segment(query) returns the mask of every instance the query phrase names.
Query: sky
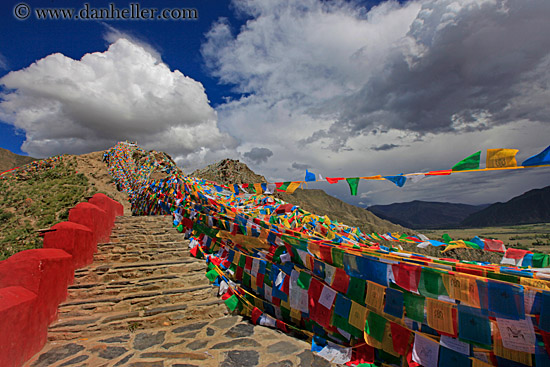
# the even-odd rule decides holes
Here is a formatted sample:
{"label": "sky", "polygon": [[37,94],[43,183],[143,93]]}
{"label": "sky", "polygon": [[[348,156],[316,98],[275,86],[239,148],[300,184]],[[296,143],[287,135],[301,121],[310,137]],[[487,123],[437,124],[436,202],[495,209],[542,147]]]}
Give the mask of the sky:
{"label": "sky", "polygon": [[[239,159],[271,181],[303,180],[306,169],[324,177],[384,176],[446,169],[480,149],[483,168],[486,149],[507,148],[519,149],[518,163],[550,146],[550,2],[546,0],[420,0],[416,1],[272,0],[103,1],[7,1],[0,4],[0,146],[16,153],[40,158],[63,153],[79,154],[106,149],[121,140],[137,141],[142,148],[167,151],[187,173],[225,158]],[[426,178],[399,188],[389,181],[360,181],[358,195],[351,196],[347,184],[311,183],[308,188],[321,188],[343,200],[361,206],[418,200],[481,204],[505,201],[526,191],[549,185],[550,167],[510,171],[454,174],[450,176]],[[74,9],[70,19],[45,19],[41,15]],[[113,19],[113,15],[130,18],[138,6],[141,19]]]}

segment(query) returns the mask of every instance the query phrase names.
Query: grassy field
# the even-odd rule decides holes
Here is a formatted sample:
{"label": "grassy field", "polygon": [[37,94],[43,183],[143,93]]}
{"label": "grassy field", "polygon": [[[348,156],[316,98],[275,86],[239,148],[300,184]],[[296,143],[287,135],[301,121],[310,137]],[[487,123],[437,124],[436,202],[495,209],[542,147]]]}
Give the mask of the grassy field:
{"label": "grassy field", "polygon": [[432,239],[440,239],[443,234],[447,233],[455,240],[461,239],[464,240],[469,240],[477,235],[482,238],[488,238],[502,240],[507,248],[511,247],[530,250],[536,252],[550,253],[550,223],[535,224],[512,226],[478,228],[460,229],[436,230],[418,230],[418,232],[424,234]]}
{"label": "grassy field", "polygon": [[50,167],[46,166],[34,171],[23,168],[17,176],[8,176],[0,181],[0,260],[5,259],[15,253],[27,249],[38,248],[42,247],[42,239],[36,230],[48,228],[53,225],[68,218],[68,210],[87,196],[92,196],[96,192],[89,184],[87,179],[82,173],[76,173],[76,161],[74,157],[65,157],[63,160]]}

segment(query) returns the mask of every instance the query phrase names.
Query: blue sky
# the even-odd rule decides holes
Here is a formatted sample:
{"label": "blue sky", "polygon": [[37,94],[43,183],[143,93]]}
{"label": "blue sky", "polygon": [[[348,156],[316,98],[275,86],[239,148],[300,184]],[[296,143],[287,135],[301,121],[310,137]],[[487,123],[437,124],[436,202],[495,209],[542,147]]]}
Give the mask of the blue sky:
{"label": "blue sky", "polygon": [[[420,172],[450,168],[454,163],[481,149],[483,163],[486,149],[517,148],[519,162],[549,146],[550,87],[550,3],[545,0],[430,0],[408,1],[233,0],[139,1],[140,8],[176,9],[191,8],[198,10],[198,20],[41,20],[36,18],[36,9],[84,8],[85,1],[49,1],[25,1],[31,12],[26,20],[18,20],[13,13],[21,1],[4,1],[0,7],[0,146],[21,154],[42,157],[62,153],[78,154],[108,148],[118,140],[137,140],[144,148],[168,151],[187,173],[227,157],[239,159],[272,181],[302,179],[305,169],[331,177],[349,177]],[[549,169],[527,171],[455,175],[444,178],[430,178],[398,188],[388,182],[360,182],[358,197],[350,197],[346,183],[315,185],[351,203],[366,205],[415,200],[450,201],[476,204],[502,201],[548,183]],[[89,7],[102,8],[112,3],[119,9],[128,8],[130,2],[94,1]]]}

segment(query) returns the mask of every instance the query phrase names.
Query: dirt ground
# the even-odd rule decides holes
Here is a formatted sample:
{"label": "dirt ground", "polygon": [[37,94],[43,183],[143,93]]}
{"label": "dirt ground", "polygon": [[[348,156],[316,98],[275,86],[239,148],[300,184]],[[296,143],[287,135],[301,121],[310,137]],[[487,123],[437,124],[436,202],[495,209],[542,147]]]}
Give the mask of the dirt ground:
{"label": "dirt ground", "polygon": [[131,207],[126,194],[117,190],[116,186],[109,173],[106,165],[102,160],[104,151],[99,151],[77,156],[76,155],[77,165],[77,171],[84,174],[90,182],[90,185],[98,191],[107,195],[120,203],[124,206],[124,216],[132,216]]}

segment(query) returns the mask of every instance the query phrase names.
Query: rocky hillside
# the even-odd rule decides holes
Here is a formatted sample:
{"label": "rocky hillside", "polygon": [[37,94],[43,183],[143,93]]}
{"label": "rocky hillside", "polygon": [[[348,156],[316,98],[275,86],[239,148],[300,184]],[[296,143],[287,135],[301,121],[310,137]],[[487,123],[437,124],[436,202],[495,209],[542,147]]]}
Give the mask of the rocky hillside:
{"label": "rocky hillside", "polygon": [[16,167],[19,167],[31,162],[37,160],[36,158],[25,156],[18,155],[6,149],[0,148],[0,173]]}
{"label": "rocky hillside", "polygon": [[544,188],[531,190],[504,203],[496,203],[486,208],[467,217],[462,223],[463,226],[472,227],[480,227],[527,224],[540,223],[546,223],[550,222],[550,185]]}
{"label": "rocky hillside", "polygon": [[[331,219],[335,219],[344,224],[358,227],[365,232],[407,232],[407,229],[380,218],[368,211],[345,202],[327,194],[323,190],[317,189],[306,189],[308,190],[297,189],[294,194],[278,193],[275,195],[286,202],[294,204],[299,206],[305,210],[318,215],[328,215]],[[225,159],[217,163],[210,165],[203,169],[194,171],[191,175],[197,177],[213,181],[222,184],[239,183],[249,183],[267,182],[264,177],[255,173],[245,164],[237,160]]]}

